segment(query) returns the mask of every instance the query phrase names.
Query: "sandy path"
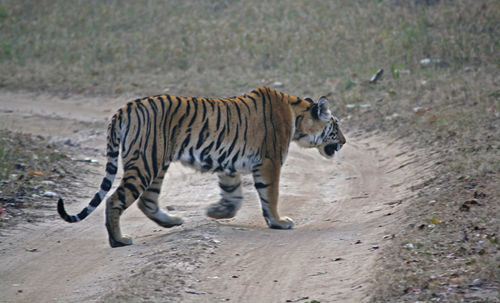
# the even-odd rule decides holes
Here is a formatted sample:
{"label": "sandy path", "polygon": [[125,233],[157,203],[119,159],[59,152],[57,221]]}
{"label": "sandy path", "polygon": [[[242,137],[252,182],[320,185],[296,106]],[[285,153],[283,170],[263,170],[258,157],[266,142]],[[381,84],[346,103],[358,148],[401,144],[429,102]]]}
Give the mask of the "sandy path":
{"label": "sandy path", "polygon": [[[249,177],[244,179],[245,203],[235,218],[217,222],[204,216],[204,208],[219,197],[215,176],[203,175],[175,164],[169,171],[160,200],[163,207],[171,206],[187,220],[183,226],[167,230],[159,228],[140,213],[136,206],[129,208],[122,220],[123,231],[134,236],[135,246],[111,250],[107,243],[102,207],[83,222],[70,225],[55,217],[42,224],[21,226],[0,240],[0,302],[65,302],[84,301],[223,302],[276,302],[317,300],[321,302],[361,302],[369,297],[374,264],[380,247],[391,243],[386,230],[398,221],[401,211],[398,201],[409,196],[408,183],[415,178],[410,165],[397,169],[412,159],[413,155],[382,136],[362,138],[346,131],[348,143],[334,161],[326,161],[315,151],[300,149],[293,144],[282,175],[280,214],[292,217],[296,223],[295,230],[285,231],[266,229],[257,198]],[[72,142],[86,148],[82,152],[98,159],[101,163],[87,179],[96,187],[81,189],[91,197],[100,182],[103,173],[104,133],[105,121],[126,99],[106,99],[75,97],[68,99],[17,93],[0,93],[0,127],[50,136],[54,141],[70,137]],[[67,208],[72,212],[78,211],[89,200],[67,197],[66,201],[74,201]]]}

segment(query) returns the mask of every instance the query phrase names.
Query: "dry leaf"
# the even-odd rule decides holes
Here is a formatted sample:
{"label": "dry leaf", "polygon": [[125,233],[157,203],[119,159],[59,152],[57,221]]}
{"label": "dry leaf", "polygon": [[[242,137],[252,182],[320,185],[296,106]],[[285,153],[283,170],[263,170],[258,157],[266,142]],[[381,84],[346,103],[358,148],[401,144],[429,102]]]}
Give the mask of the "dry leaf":
{"label": "dry leaf", "polygon": [[434,218],[433,218],[429,220],[431,222],[429,223],[436,224],[443,224],[443,222],[438,219]]}
{"label": "dry leaf", "polygon": [[32,175],[40,176],[44,176],[45,174],[43,172],[39,171],[30,171],[29,173],[28,171],[28,176],[34,176]]}

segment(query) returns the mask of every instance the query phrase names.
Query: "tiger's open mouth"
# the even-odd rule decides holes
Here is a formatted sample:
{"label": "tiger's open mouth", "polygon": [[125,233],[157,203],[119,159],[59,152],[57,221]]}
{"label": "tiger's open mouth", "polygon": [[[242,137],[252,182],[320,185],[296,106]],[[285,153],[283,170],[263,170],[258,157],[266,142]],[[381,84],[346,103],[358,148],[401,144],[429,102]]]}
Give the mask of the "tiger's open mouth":
{"label": "tiger's open mouth", "polygon": [[326,155],[331,156],[333,156],[336,151],[339,151],[342,146],[341,144],[337,143],[332,143],[334,144],[329,144],[324,147],[324,151]]}

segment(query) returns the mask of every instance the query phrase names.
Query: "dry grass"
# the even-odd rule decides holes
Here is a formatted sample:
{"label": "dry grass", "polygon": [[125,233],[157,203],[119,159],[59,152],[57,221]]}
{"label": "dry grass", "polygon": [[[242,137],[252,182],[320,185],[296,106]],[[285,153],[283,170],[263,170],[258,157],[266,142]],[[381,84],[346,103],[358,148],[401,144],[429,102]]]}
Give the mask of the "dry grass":
{"label": "dry grass", "polygon": [[0,76],[0,85],[10,88],[38,88],[52,91],[73,92],[86,91],[111,94],[119,85],[121,92],[156,93],[168,88],[177,92],[215,95],[234,94],[276,80],[285,83],[288,89],[299,95],[312,88],[331,89],[331,81],[340,83],[343,89],[357,76],[364,78],[383,65],[389,77],[398,74],[400,69],[411,70],[412,74],[435,75],[433,71],[421,70],[419,61],[425,58],[440,59],[453,70],[459,70],[465,66],[498,65],[498,25],[500,6],[497,1],[467,2],[442,1],[438,4],[429,6],[409,4],[405,1],[371,1],[367,3],[352,1],[329,2],[325,1],[294,2],[242,1],[70,1],[7,1],[0,4],[0,66],[3,71]]}
{"label": "dry grass", "polygon": [[[155,1],[42,1],[4,0],[0,5],[0,86],[9,89],[32,89],[61,93],[107,94],[119,93],[154,94],[167,90],[173,94],[222,96],[239,94],[261,85],[272,85],[276,80],[283,83],[282,91],[303,96],[329,95],[336,115],[343,118],[343,127],[351,131],[385,132],[427,151],[436,177],[414,189],[417,198],[408,202],[405,229],[397,231],[392,248],[383,251],[379,271],[379,285],[373,301],[405,301],[478,302],[496,299],[500,279],[498,264],[499,207],[500,133],[500,2],[493,0],[469,1],[424,0],[340,1]],[[373,86],[366,82],[378,68],[385,68],[384,79]],[[465,212],[461,205],[470,200],[477,201]],[[481,287],[470,286],[475,279],[483,280]],[[430,59],[430,64],[422,64],[421,59]],[[409,242],[414,249],[406,249]],[[432,218],[442,223],[431,223]]]}

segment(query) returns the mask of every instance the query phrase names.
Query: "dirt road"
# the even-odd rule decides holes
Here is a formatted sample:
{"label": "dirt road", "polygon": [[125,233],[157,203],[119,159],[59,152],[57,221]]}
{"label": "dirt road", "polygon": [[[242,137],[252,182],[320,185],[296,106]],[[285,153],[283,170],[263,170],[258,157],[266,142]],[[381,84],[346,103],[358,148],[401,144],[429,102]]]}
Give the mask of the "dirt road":
{"label": "dirt road", "polygon": [[[68,224],[54,215],[41,224],[19,226],[0,239],[0,302],[81,302],[85,301],[126,302],[303,302],[314,300],[322,302],[362,302],[369,298],[375,263],[381,247],[392,244],[390,230],[400,223],[405,199],[411,195],[408,189],[410,183],[417,180],[411,165],[404,165],[414,160],[415,155],[384,136],[364,137],[352,130],[345,130],[348,142],[334,161],[323,160],[318,152],[292,146],[281,180],[280,213],[295,219],[296,228],[288,231],[267,229],[262,217],[258,200],[249,177],[244,178],[245,201],[241,210],[234,219],[216,221],[206,217],[204,212],[209,203],[219,199],[216,176],[198,173],[176,164],[169,170],[160,199],[162,207],[170,206],[185,218],[184,226],[168,229],[160,228],[144,216],[135,205],[128,209],[121,221],[124,232],[133,236],[135,245],[116,249],[109,248],[104,224],[103,205],[82,223]],[[98,187],[104,172],[105,125],[108,118],[126,99],[85,98],[81,96],[64,99],[41,95],[2,92],[0,96],[0,127],[48,136],[52,140],[80,146],[81,154],[100,160],[86,180],[93,186],[79,189],[73,197],[66,197],[68,211],[74,213],[86,205]]]}

